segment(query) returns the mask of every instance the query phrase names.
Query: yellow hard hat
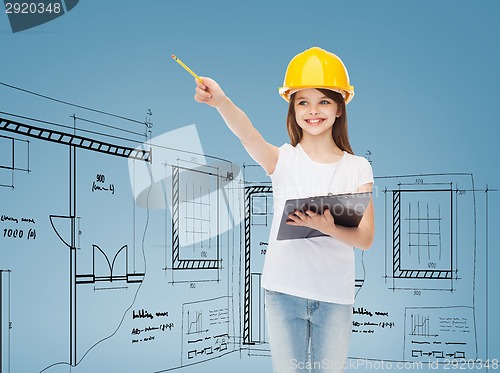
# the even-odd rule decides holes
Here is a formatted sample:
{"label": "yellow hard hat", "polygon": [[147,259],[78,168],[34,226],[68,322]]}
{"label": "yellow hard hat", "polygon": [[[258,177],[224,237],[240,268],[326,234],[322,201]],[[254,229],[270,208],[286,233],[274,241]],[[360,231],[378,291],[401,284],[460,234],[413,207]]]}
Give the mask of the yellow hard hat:
{"label": "yellow hard hat", "polygon": [[313,47],[305,51],[296,55],[290,62],[286,71],[283,86],[279,88],[279,94],[287,101],[289,101],[291,94],[301,89],[312,88],[323,88],[332,90],[341,93],[344,97],[346,105],[354,97],[354,87],[350,85],[347,69],[339,57],[332,53],[318,47]]}

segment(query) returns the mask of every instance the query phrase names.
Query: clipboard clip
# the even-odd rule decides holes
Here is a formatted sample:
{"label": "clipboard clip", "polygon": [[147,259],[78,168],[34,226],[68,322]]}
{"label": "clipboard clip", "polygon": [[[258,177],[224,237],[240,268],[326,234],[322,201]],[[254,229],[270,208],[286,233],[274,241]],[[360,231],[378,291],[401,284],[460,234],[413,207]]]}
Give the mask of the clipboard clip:
{"label": "clipboard clip", "polygon": [[[334,193],[330,192],[328,192],[327,195],[328,196],[330,197],[335,195]],[[310,198],[309,199],[317,197],[318,196],[309,196],[306,198]]]}

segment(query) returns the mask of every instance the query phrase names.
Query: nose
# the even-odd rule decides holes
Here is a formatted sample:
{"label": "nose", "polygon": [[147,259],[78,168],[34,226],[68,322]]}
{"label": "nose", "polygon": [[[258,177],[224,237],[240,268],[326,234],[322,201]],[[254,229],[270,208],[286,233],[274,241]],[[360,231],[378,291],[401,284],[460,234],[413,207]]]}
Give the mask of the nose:
{"label": "nose", "polygon": [[309,109],[310,113],[310,115],[314,115],[318,114],[318,110],[316,106],[317,105],[311,105]]}

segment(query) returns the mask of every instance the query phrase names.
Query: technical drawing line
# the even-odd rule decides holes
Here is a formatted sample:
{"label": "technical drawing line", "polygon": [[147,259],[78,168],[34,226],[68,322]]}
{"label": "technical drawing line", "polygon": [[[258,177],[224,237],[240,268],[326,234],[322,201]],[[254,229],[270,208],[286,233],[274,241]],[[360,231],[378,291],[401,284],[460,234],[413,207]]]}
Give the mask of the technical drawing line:
{"label": "technical drawing line", "polygon": [[[363,274],[362,277],[362,282],[359,287],[356,285],[357,288],[355,294],[355,299],[361,289],[363,284],[366,277],[366,269],[364,261],[364,251],[365,253],[364,249],[361,254],[361,261]],[[359,279],[356,279],[356,284],[358,280]]]}
{"label": "technical drawing line", "polygon": [[[439,220],[438,225],[438,230],[439,246],[439,256],[438,258],[440,262],[442,258],[442,243],[441,220]],[[441,217],[441,210],[439,205],[438,208],[438,216]],[[458,265],[457,263],[457,265],[456,268]]]}
{"label": "technical drawing line", "polygon": [[[199,173],[210,176],[215,177],[216,185],[214,190],[217,194],[217,202],[220,191],[219,186],[219,175],[199,170],[185,169],[172,164],[172,205],[171,209],[172,217],[172,238],[171,242],[172,246],[172,269],[176,270],[195,269],[220,269],[220,254],[217,249],[216,259],[185,259],[180,257],[181,237],[190,237],[193,242],[193,250],[197,249],[195,245],[199,242],[203,249],[203,236],[208,234],[208,247],[211,248],[211,230],[210,226],[205,228],[201,227],[195,227],[194,222],[203,220],[192,217],[188,217],[193,224],[189,229],[187,225],[183,231],[184,235],[181,235],[181,228],[188,212],[188,208],[187,204],[192,205],[192,214],[196,216],[195,209],[196,206],[209,207],[213,205],[210,200],[210,193],[208,193],[208,202],[195,201],[195,184],[191,185],[189,188],[193,195],[190,199],[181,199],[181,186],[185,187],[184,194],[188,197],[188,185],[180,182],[180,170]],[[219,232],[220,228],[218,214],[216,217],[216,231]],[[182,220],[180,210],[182,203],[186,209],[183,211]],[[219,236],[217,234],[215,246],[219,247]],[[208,214],[207,221],[212,221],[209,209]],[[202,194],[200,184],[200,195]],[[214,204],[218,206],[218,202]],[[201,236],[199,240],[196,239]]]}
{"label": "technical drawing line", "polygon": [[[426,231],[427,237],[427,243],[428,253],[428,257],[429,261],[431,259],[430,250],[431,244],[430,246],[430,236],[434,234],[430,232],[430,220],[429,209],[429,205],[427,202],[426,207],[427,226],[427,233]],[[438,211],[440,207],[438,204]],[[436,245],[431,245],[433,246],[438,246]]]}
{"label": "technical drawing line", "polygon": [[433,336],[435,337],[439,335],[431,335],[430,332],[430,318],[429,316],[421,317],[421,316],[417,314],[418,315],[411,314],[411,333],[408,335],[417,336],[421,336],[426,337]]}
{"label": "technical drawing line", "polygon": [[[187,334],[199,334],[203,332],[207,332],[208,330],[209,329],[203,330],[203,326],[203,311],[196,311],[195,321],[190,321],[189,313],[189,309],[187,313],[188,319],[188,329]],[[194,324],[195,330],[193,333],[192,328]]]}
{"label": "technical drawing line", "polygon": [[[180,366],[162,370],[154,371],[154,373],[162,373],[176,370],[185,368],[187,366],[197,366],[195,365],[206,363],[206,360],[201,360],[203,361],[199,361],[191,363],[188,365],[184,366]],[[237,350],[233,350],[223,353],[219,354],[216,358],[221,358],[226,355],[238,352]]]}
{"label": "technical drawing line", "polygon": [[94,291],[109,290],[115,290],[128,289],[128,286],[122,286],[120,287],[109,287],[95,288],[94,286]]}
{"label": "technical drawing line", "polygon": [[68,182],[69,186],[69,205],[70,227],[70,242],[69,259],[70,257],[69,270],[70,296],[70,309],[69,316],[70,326],[69,330],[70,338],[70,362],[72,366],[76,362],[77,340],[77,291],[76,284],[77,262],[76,256],[77,252],[76,243],[76,223],[77,213],[76,182],[77,158],[76,147],[70,144],[69,149],[69,168],[68,172],[69,178]]}
{"label": "technical drawing line", "polygon": [[68,145],[99,152],[129,158],[150,161],[151,151],[144,150],[140,150],[112,144],[67,133],[37,127],[25,124],[0,117],[0,129],[3,130],[47,141]]}
{"label": "technical drawing line", "polygon": [[485,196],[485,258],[486,262],[485,275],[485,292],[486,296],[485,303],[485,321],[486,325],[485,332],[485,344],[486,360],[490,359],[489,358],[489,336],[488,332],[489,330],[489,316],[488,312],[489,308],[489,297],[488,299],[489,291],[488,281],[489,279],[489,242],[488,238],[489,232],[489,223],[488,218],[489,214],[488,203],[488,185],[486,185]]}
{"label": "technical drawing line", "polygon": [[3,275],[0,271],[0,373],[3,369],[3,358],[4,360],[3,351],[3,323],[4,325],[3,318]]}
{"label": "technical drawing line", "polygon": [[[0,134],[0,139],[6,139],[8,142],[10,139],[11,145],[11,165],[0,165],[0,168],[9,169],[9,170],[31,172],[30,168],[29,167],[29,149],[30,141],[28,140],[16,138],[15,137],[5,136]],[[27,161],[27,167],[25,168],[16,167],[16,142],[25,143],[27,146],[27,158],[26,163]]]}
{"label": "technical drawing line", "polygon": [[[472,309],[474,325],[474,333],[475,347],[475,351],[478,351],[478,343],[476,323],[476,290],[477,254],[477,224],[476,220],[477,218],[476,203],[476,199],[475,192],[472,192],[473,208],[473,227],[474,225],[473,234],[473,243],[474,247],[473,252],[473,260],[474,264],[473,266],[472,289],[472,303],[473,307]],[[471,180],[472,189],[475,190],[474,178],[472,174],[470,174]],[[458,258],[455,259],[458,260]]]}
{"label": "technical drawing line", "polygon": [[374,179],[386,179],[401,178],[416,177],[437,176],[471,176],[472,178],[472,174],[464,172],[465,173],[455,173],[451,172],[453,173],[437,173],[417,174],[398,175],[384,176],[374,176]]}
{"label": "technical drawing line", "polygon": [[[41,370],[39,373],[42,373],[48,369],[58,365],[67,365],[71,367],[75,367],[79,365],[90,352],[90,351],[103,342],[113,337],[117,333],[124,321],[127,314],[132,308],[137,298],[139,292],[142,286],[143,282],[141,282],[138,287],[134,295],[132,302],[129,307],[125,310],[123,315],[115,330],[108,336],[103,338],[92,345],[82,356],[78,362],[74,365],[72,365],[68,362],[58,362],[50,365]],[[144,263],[144,275],[147,271],[147,264],[145,252],[145,240],[149,225],[150,215],[149,206],[150,188],[146,198],[147,202],[146,215],[146,222],[143,234],[141,247]]]}
{"label": "technical drawing line", "polygon": [[[392,192],[392,245],[393,253],[392,258],[393,278],[427,278],[452,280],[456,269],[454,261],[454,244],[458,238],[452,235],[459,233],[455,230],[454,222],[458,219],[452,214],[457,212],[454,208],[454,200],[455,194],[453,189],[406,190],[396,189],[390,191],[386,189],[383,193]],[[443,255],[442,228],[443,217],[441,213],[441,205],[437,204],[437,213],[430,214],[429,204],[422,205],[420,201],[407,203],[406,211],[401,210],[403,205],[403,194],[410,196],[425,192],[446,192],[449,196],[450,229],[449,227],[450,245],[449,263],[442,264],[450,267],[440,268],[434,263],[434,267],[424,268],[418,267],[414,268],[408,267],[408,263],[404,262],[404,252],[409,258],[414,257],[414,263],[420,265],[422,261],[423,250],[427,250],[427,257],[434,255],[441,260]],[[408,240],[403,247],[408,250],[403,252],[401,238],[403,233],[402,229],[407,229],[404,233]],[[402,221],[408,222],[403,227]]]}
{"label": "technical drawing line", "polygon": [[272,193],[272,186],[266,186],[261,185],[257,186],[246,186],[244,189],[244,224],[243,228],[244,238],[244,260],[243,264],[244,270],[244,286],[240,287],[244,289],[243,318],[243,345],[254,345],[255,343],[252,337],[252,329],[251,306],[252,302],[251,281],[252,274],[251,271],[251,202],[253,194],[268,194]]}
{"label": "technical drawing line", "polygon": [[[421,254],[427,251],[422,260],[430,254],[434,258],[428,267],[434,269],[446,269],[449,262],[451,271],[447,274],[443,272],[429,273],[429,277],[435,280],[436,276],[447,280],[443,281],[443,288],[448,280],[451,285],[448,289],[438,289],[421,285],[433,284],[438,282],[425,281],[426,276],[425,272],[393,272],[393,277],[386,275],[386,283],[392,281],[392,290],[409,290],[418,291],[418,295],[425,290],[447,292],[456,290],[461,291],[463,282],[457,281],[458,277],[470,279],[467,290],[472,286],[472,308],[469,318],[474,324],[473,330],[469,330],[469,334],[473,334],[475,338],[467,342],[467,349],[471,351],[474,345],[474,350],[477,356],[479,350],[477,346],[482,344],[477,338],[481,339],[488,359],[488,335],[489,329],[487,325],[489,308],[482,300],[480,306],[475,300],[485,299],[488,303],[489,291],[482,286],[475,286],[483,283],[489,286],[489,277],[486,273],[489,261],[483,257],[487,252],[481,256],[481,242],[488,237],[482,235],[489,227],[482,224],[481,220],[488,222],[488,217],[484,215],[489,203],[478,192],[483,192],[488,196],[488,188],[481,187],[475,188],[473,175],[465,172],[462,177],[450,184],[448,197],[438,199],[434,197],[428,198],[428,210],[427,217],[432,218],[441,217],[443,220],[430,221],[424,218],[426,214],[426,197],[422,200],[407,193],[404,197],[402,189],[418,189],[423,192],[428,188],[434,189],[439,188],[439,183],[426,183],[420,186],[419,181],[428,179],[413,180],[412,184],[403,184],[403,179],[395,181],[391,188],[401,193],[401,202],[405,204],[406,208],[401,210],[401,223],[408,214],[408,202],[405,197],[413,201],[411,206],[413,218],[416,216],[417,200],[420,200],[420,219],[412,220],[413,232],[417,231],[416,226],[420,224],[421,241]],[[391,217],[391,196],[386,193],[391,187],[386,186],[384,193],[386,194],[385,203],[386,212],[385,247],[386,257],[385,264],[386,268],[385,273],[390,275],[392,263],[393,269],[395,262],[400,263],[402,269],[413,269],[408,264],[414,264],[417,269],[425,270],[421,266],[417,266],[416,250],[419,245],[410,248],[415,256],[406,264],[403,257],[391,256],[391,231],[394,227],[394,213]],[[406,229],[401,229],[401,237],[405,238],[406,243],[411,240],[413,245],[417,240],[417,236],[407,237],[412,232],[406,232]],[[482,331],[476,327],[477,317],[481,320],[481,315],[486,316],[486,328]],[[461,268],[465,257],[467,257],[467,268]],[[452,244],[455,250],[448,252],[448,244]],[[426,247],[422,244],[428,245],[434,243],[439,247]],[[405,247],[401,244],[403,251],[408,250],[410,245]],[[449,217],[455,223],[449,227]],[[465,233],[462,225],[465,221],[467,228]],[[410,354],[410,350],[406,349],[403,354]],[[468,243],[465,245],[461,242],[465,242],[465,234]],[[441,176],[450,176],[447,172]],[[467,245],[467,252],[462,249]],[[431,232],[439,232],[432,236]],[[416,332],[423,332],[417,328]],[[379,191],[384,191],[382,186]],[[421,174],[415,176],[421,178]],[[405,228],[409,222],[405,222]],[[446,202],[447,198],[451,203]]]}
{"label": "technical drawing line", "polygon": [[[418,263],[421,264],[421,255],[420,248],[427,248],[427,254],[429,261],[431,258],[431,248],[439,248],[438,255],[440,259],[442,255],[441,238],[441,223],[442,219],[440,211],[440,205],[438,205],[438,213],[437,217],[430,217],[429,206],[427,202],[425,211],[426,215],[422,218],[420,210],[420,203],[417,202],[417,217],[412,217],[411,203],[409,201],[408,206],[408,217],[404,219],[408,222],[408,241],[409,255],[412,255],[411,248],[416,246],[417,250]],[[438,224],[438,232],[431,231],[430,223],[435,220]],[[439,245],[431,243],[430,236],[438,236]],[[421,228],[420,222],[426,223],[427,231],[422,231]],[[416,221],[417,223],[416,231],[413,231],[412,221]],[[412,243],[412,237],[416,237],[418,243]]]}
{"label": "technical drawing line", "polygon": [[[0,111],[0,114],[3,114],[19,118],[35,121],[35,122],[47,124],[63,128],[69,129],[73,131],[76,129],[73,126],[69,126],[58,123],[47,121],[45,120],[28,117],[7,112]],[[103,136],[120,140],[127,141],[137,144],[142,144],[142,141],[134,140],[114,135],[106,134],[101,133],[103,132],[99,132],[83,129],[77,129],[79,131],[89,133],[91,134]]]}
{"label": "technical drawing line", "polygon": [[[93,263],[94,267],[93,270],[95,275],[95,250],[96,248],[101,252],[105,259],[108,265],[110,272],[110,279],[112,282],[114,278],[113,274],[115,262],[118,256],[122,250],[126,249],[127,251],[127,259],[128,257],[128,247],[127,245],[123,245],[115,254],[113,259],[111,263],[108,257],[106,254],[98,245],[92,244],[93,250]],[[126,268],[126,272],[128,272],[128,268]]]}
{"label": "technical drawing line", "polygon": [[113,126],[99,122],[92,120],[91,120],[76,116],[77,115],[72,115],[71,118],[77,119],[81,121],[89,123],[94,124],[108,128],[114,129],[115,130],[124,132],[140,136],[145,136],[145,134],[144,133],[140,133],[129,130],[124,129],[119,127]]}
{"label": "technical drawing line", "polygon": [[401,248],[400,237],[400,192],[396,190],[393,194],[393,204],[392,202],[393,209],[393,240],[393,274],[400,272],[400,252]]}
{"label": "technical drawing line", "polygon": [[143,125],[145,125],[145,123],[137,120],[118,115],[91,108],[76,104],[61,100],[51,97],[32,91],[15,86],[2,82],[0,82],[0,85],[37,96],[46,99],[56,102],[75,107],[98,113],[125,120]]}
{"label": "technical drawing line", "polygon": [[[147,144],[152,147],[156,147],[161,149],[170,150],[176,151],[188,154],[201,156],[210,159],[219,160],[228,163],[232,163],[231,161],[226,159],[214,156],[207,155],[205,154],[187,150],[169,147],[170,146],[161,145],[157,144],[150,140]],[[195,172],[197,172],[197,170],[196,169],[179,166],[177,165],[180,169],[187,170]],[[198,164],[200,166],[209,167],[208,165]],[[207,173],[209,172],[203,171],[198,171],[203,173]],[[221,178],[222,176],[217,175]]]}
{"label": "technical drawing line", "polygon": [[[4,270],[0,268],[0,373],[4,373],[4,368],[6,368],[5,373],[11,373],[11,358],[10,360],[11,350],[10,342],[11,336],[11,293],[10,276],[11,270],[9,269]],[[2,328],[6,327],[6,331]]]}
{"label": "technical drawing line", "polygon": [[60,235],[54,224],[53,219],[54,218],[60,218],[69,219],[72,217],[68,216],[56,215],[51,214],[50,216],[49,214],[49,220],[54,232],[55,232],[59,239],[69,248],[72,246],[66,242],[64,238]]}
{"label": "technical drawing line", "polygon": [[[3,163],[5,164],[0,164],[0,170],[6,170],[10,171],[10,184],[4,183],[0,183],[0,187],[11,188],[13,191],[15,188],[15,173],[18,171],[30,173],[30,141],[9,136],[0,135],[0,140],[4,140],[2,142],[7,144],[7,150],[10,144],[11,152],[7,152],[3,153],[4,155],[10,153],[10,163],[7,158]],[[26,159],[23,161],[24,167],[18,166],[16,160],[16,154],[20,153],[19,146],[15,145],[19,143],[26,145]],[[5,152],[5,145],[2,146]]]}

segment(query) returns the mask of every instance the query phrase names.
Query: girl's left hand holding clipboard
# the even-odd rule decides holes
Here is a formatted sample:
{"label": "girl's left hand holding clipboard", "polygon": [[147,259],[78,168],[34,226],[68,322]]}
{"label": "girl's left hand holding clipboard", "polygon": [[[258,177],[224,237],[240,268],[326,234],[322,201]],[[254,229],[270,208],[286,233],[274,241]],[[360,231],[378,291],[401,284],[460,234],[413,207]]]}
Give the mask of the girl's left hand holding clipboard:
{"label": "girl's left hand holding clipboard", "polygon": [[325,234],[330,235],[332,234],[332,231],[335,227],[334,217],[327,208],[322,215],[309,210],[305,212],[297,211],[287,217],[291,220],[286,223],[293,226],[303,226],[315,229]]}

